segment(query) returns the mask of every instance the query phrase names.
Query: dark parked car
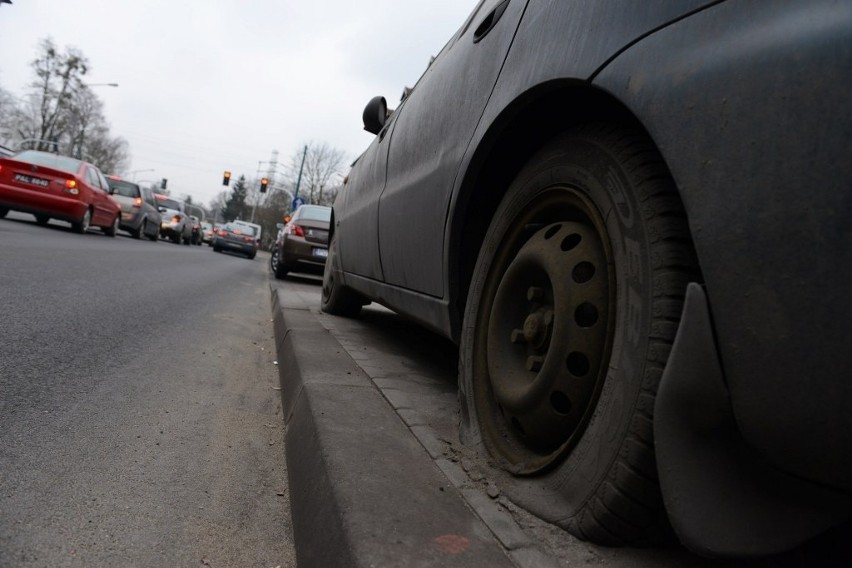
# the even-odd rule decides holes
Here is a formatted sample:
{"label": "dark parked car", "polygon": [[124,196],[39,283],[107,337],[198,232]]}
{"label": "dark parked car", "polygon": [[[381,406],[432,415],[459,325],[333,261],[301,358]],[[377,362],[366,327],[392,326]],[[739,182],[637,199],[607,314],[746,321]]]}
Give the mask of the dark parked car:
{"label": "dark parked car", "polygon": [[122,179],[116,176],[108,175],[107,180],[112,198],[121,205],[121,219],[119,228],[130,233],[134,238],[139,239],[144,237],[156,242],[159,236],[161,219],[156,200],[151,189]]}
{"label": "dark parked car", "polygon": [[684,544],[706,555],[753,555],[785,550],[852,518],[852,349],[852,247],[852,104],[852,3],[829,0],[631,2],[611,0],[564,1],[482,0],[393,113],[379,96],[364,109],[364,127],[376,135],[336,198],[321,307],[329,313],[354,315],[366,301],[379,302],[459,342],[462,440],[488,455],[505,495],[582,538],[611,545],[655,543],[667,534],[669,521]]}
{"label": "dark parked car", "polygon": [[289,221],[280,232],[273,247],[271,258],[271,266],[276,278],[283,279],[290,271],[322,274],[328,254],[328,241],[331,207],[312,205],[302,205],[293,214]]}
{"label": "dark parked car", "polygon": [[109,189],[106,179],[97,167],[79,159],[41,151],[27,150],[10,157],[0,159],[0,218],[4,217],[10,209],[33,214],[39,224],[47,224],[51,218],[71,223],[73,230],[84,234],[91,224],[101,228],[106,235],[115,237],[120,221],[120,206],[108,194]]}
{"label": "dark parked car", "polygon": [[255,229],[246,225],[234,223],[226,223],[218,228],[213,236],[212,245],[214,252],[221,252],[225,250],[243,254],[250,259],[254,259],[257,252],[257,242],[255,236]]}

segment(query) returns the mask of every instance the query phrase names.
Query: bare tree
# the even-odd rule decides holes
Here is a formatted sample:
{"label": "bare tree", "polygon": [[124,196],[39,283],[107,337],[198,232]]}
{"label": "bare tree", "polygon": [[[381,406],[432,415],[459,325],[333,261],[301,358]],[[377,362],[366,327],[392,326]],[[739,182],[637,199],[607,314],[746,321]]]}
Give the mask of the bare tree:
{"label": "bare tree", "polygon": [[69,125],[72,107],[75,93],[83,87],[82,77],[88,72],[88,60],[76,48],[67,48],[65,53],[59,52],[51,37],[40,42],[41,53],[32,63],[37,79],[30,84],[39,101],[39,121],[35,129],[35,148],[48,151],[53,144],[58,144],[61,136]]}
{"label": "bare tree", "polygon": [[[333,199],[333,194],[340,181],[337,177],[342,178],[345,164],[343,151],[331,147],[326,143],[310,142],[295,152],[290,161],[290,167],[286,175],[287,182],[295,190],[299,172],[301,167],[302,174],[299,186],[299,194],[305,197],[307,202],[318,204],[330,204]],[[304,167],[301,166],[304,155]]]}
{"label": "bare tree", "polygon": [[75,48],[67,48],[65,52],[59,51],[51,38],[40,41],[38,57],[31,63],[36,77],[30,85],[30,90],[24,98],[17,99],[0,91],[0,138],[5,144],[17,148],[25,147],[53,151],[88,160],[108,172],[119,172],[126,168],[129,161],[128,143],[120,138],[112,138],[103,111],[103,103],[82,80],[90,68],[87,58]]}

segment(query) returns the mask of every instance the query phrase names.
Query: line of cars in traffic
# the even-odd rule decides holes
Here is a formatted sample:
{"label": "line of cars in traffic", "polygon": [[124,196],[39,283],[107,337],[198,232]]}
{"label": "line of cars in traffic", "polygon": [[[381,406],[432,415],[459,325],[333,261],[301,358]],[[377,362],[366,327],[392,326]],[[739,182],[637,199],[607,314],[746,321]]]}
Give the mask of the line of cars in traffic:
{"label": "line of cars in traffic", "polygon": [[0,156],[0,219],[13,210],[32,214],[38,223],[44,225],[53,219],[70,223],[74,232],[85,233],[91,227],[98,227],[108,236],[115,236],[119,229],[127,232],[137,239],[146,238],[154,242],[162,237],[176,243],[201,245],[204,240],[203,210],[115,175],[105,175],[94,165],[83,160],[53,153],[35,150],[25,150],[17,153],[5,152]]}

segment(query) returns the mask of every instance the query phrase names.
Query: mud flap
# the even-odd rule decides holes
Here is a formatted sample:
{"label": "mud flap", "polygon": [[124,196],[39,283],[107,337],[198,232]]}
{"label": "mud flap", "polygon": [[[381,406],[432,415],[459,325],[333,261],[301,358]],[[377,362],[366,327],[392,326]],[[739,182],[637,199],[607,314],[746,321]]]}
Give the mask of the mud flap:
{"label": "mud flap", "polygon": [[682,320],[656,397],[654,429],[658,469],[665,506],[676,533],[685,546],[704,556],[750,556],[770,554],[790,549],[849,518],[852,513],[852,497],[833,492],[785,474],[764,461],[758,452],[746,445],[738,430],[715,343],[706,295],[702,287],[694,283],[688,286]]}

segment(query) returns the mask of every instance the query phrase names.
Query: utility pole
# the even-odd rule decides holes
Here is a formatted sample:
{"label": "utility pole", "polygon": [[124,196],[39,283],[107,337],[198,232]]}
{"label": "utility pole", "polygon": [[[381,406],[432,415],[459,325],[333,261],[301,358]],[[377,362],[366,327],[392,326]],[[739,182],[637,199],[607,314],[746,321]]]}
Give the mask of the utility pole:
{"label": "utility pole", "polygon": [[303,169],[308,148],[306,144],[304,149],[297,181],[294,195],[294,199],[298,196],[299,192],[300,184],[302,177]]}
{"label": "utility pole", "polygon": [[[273,186],[274,184],[274,173],[276,172],[278,156],[278,150],[273,150],[271,154],[271,160],[266,164],[269,164],[268,169],[267,178],[273,180]],[[260,198],[260,193],[258,192],[253,205],[250,222],[254,224],[255,220],[256,209]],[[264,162],[258,161],[258,177],[259,177],[261,166]]]}

